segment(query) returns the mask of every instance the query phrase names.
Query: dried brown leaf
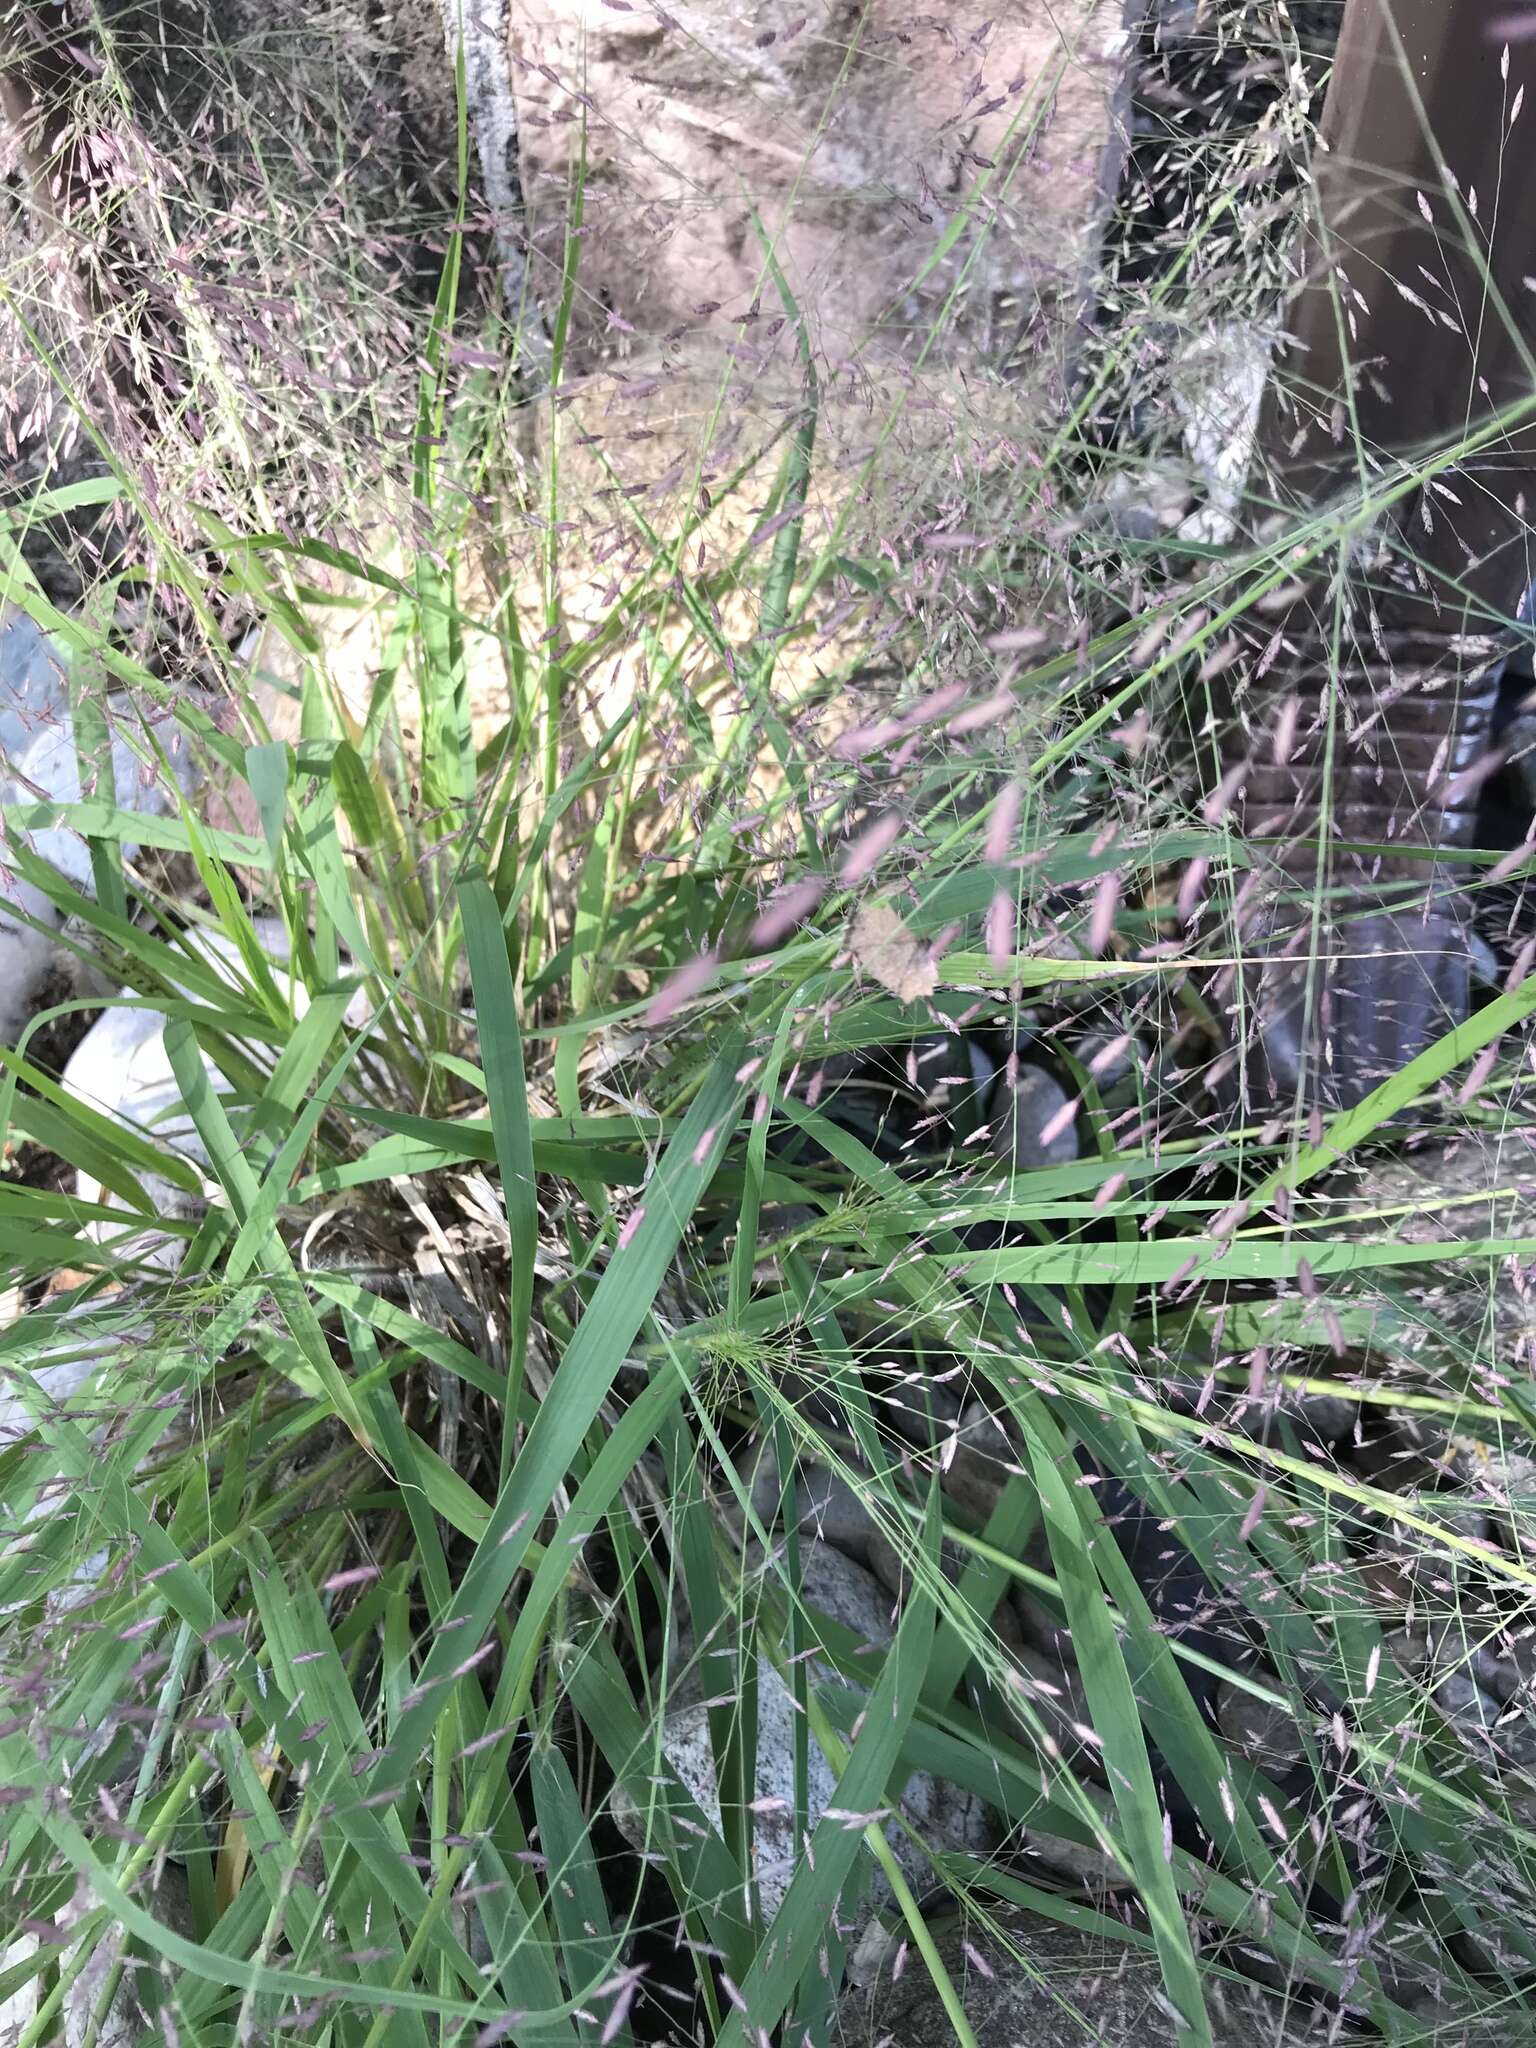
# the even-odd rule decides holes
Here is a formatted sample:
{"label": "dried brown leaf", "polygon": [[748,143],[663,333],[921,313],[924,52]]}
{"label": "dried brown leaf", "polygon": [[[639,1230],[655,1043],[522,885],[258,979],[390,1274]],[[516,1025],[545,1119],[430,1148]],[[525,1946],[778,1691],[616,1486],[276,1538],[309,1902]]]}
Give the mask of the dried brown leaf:
{"label": "dried brown leaf", "polygon": [[852,955],[858,967],[903,1002],[914,1002],[933,995],[938,983],[938,967],[931,951],[912,934],[900,915],[888,906],[876,904],[863,906],[854,917],[850,938]]}

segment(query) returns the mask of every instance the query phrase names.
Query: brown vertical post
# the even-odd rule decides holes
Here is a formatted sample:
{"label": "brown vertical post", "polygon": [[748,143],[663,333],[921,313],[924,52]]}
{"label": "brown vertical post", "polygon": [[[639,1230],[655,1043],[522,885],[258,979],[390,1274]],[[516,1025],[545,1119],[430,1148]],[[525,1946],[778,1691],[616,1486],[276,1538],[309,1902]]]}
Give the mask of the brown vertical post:
{"label": "brown vertical post", "polygon": [[1277,891],[1264,920],[1257,989],[1263,1074],[1276,1094],[1350,1104],[1467,1012],[1467,939],[1455,874],[1436,854],[1472,842],[1478,762],[1486,752],[1500,649],[1534,572],[1527,504],[1536,517],[1535,218],[1530,141],[1536,142],[1536,37],[1505,44],[1508,0],[1348,0],[1316,164],[1318,215],[1306,249],[1308,272],[1267,399],[1260,437],[1266,478],[1253,503],[1257,517],[1303,512],[1399,485],[1408,466],[1465,440],[1479,443],[1466,459],[1402,496],[1359,540],[1347,567],[1315,581],[1282,621],[1281,654],[1246,705],[1234,745],[1250,764],[1243,799],[1247,835],[1271,843]]}

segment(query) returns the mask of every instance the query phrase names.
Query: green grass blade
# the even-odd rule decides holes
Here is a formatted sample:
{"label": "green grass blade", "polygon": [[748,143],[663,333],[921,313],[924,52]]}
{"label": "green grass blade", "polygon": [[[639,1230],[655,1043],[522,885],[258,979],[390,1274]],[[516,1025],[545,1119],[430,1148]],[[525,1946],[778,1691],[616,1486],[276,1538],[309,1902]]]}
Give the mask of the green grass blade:
{"label": "green grass blade", "polygon": [[[793,1999],[802,1981],[818,1970],[828,1928],[863,1846],[864,1829],[853,1816],[880,1813],[886,1806],[898,1768],[904,1735],[917,1706],[933,1640],[935,1605],[930,1595],[919,1586],[910,1598],[838,1780],[835,1805],[815,1826],[810,1851],[799,1866],[740,1990],[741,2005],[734,2006],[717,2038],[717,2048],[751,2048],[761,2029],[772,2029]],[[936,1516],[931,1534],[937,1551]]]}
{"label": "green grass blade", "polygon": [[458,895],[475,1002],[491,1123],[510,1238],[510,1317],[508,1371],[500,1470],[504,1484],[513,1454],[531,1319],[539,1224],[534,1157],[523,1050],[517,1015],[517,995],[499,908],[483,871],[463,880]]}
{"label": "green grass blade", "polygon": [[421,1751],[441,1706],[440,1691],[448,1675],[490,1624],[651,1307],[688,1220],[712,1178],[735,1124],[743,1091],[734,1076],[740,1063],[740,1042],[732,1041],[715,1063],[647,1188],[643,1211],[629,1241],[614,1254],[556,1371],[554,1382],[498,1496],[489,1527],[461,1581],[452,1609],[420,1674],[418,1699],[403,1718],[393,1768],[407,1770]]}
{"label": "green grass blade", "polygon": [[1163,1815],[1122,1650],[1109,1616],[1075,1494],[1057,1460],[1036,1444],[1032,1461],[1053,1561],[1064,1597],[1075,1651],[1125,1837],[1124,1854],[1151,1922],[1168,1996],[1180,2018],[1179,2039],[1191,2048],[1210,2048],[1212,2036],[1204,2005],[1200,1976],[1165,1847]]}

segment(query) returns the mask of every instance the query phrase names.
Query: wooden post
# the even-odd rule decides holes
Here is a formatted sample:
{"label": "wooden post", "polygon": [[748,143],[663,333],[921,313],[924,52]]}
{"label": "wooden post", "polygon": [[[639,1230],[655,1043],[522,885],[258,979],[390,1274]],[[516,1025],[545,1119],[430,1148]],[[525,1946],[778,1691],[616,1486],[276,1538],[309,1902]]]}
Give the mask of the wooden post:
{"label": "wooden post", "polygon": [[[1304,280],[1261,421],[1264,478],[1253,493],[1253,515],[1292,527],[1310,511],[1382,507],[1285,616],[1279,657],[1240,709],[1232,750],[1249,764],[1242,805],[1245,832],[1270,845],[1274,882],[1258,927],[1259,1091],[1285,1098],[1351,1104],[1466,1015],[1470,994],[1462,889],[1471,872],[1436,857],[1472,843],[1477,786],[1508,627],[1534,575],[1529,515],[1536,515],[1536,211],[1525,172],[1536,131],[1536,37],[1504,46],[1502,0],[1348,0],[1316,163],[1318,202]],[[1403,481],[1432,460],[1435,470],[1404,492]],[[1448,468],[1442,451],[1463,444],[1469,455]]]}

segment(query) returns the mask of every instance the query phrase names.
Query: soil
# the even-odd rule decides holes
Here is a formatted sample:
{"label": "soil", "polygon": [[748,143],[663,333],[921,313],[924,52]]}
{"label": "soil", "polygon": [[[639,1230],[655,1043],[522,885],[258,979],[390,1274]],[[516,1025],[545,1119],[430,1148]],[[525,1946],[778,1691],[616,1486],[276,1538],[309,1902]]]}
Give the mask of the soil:
{"label": "soil", "polygon": [[[666,344],[706,361],[745,328],[773,327],[786,309],[765,255],[770,242],[816,353],[835,364],[875,331],[883,348],[932,355],[930,324],[942,317],[939,354],[976,364],[1000,361],[1027,331],[1033,357],[1061,358],[1064,325],[1075,320],[1121,143],[1112,119],[1127,50],[1120,0],[1086,0],[998,12],[971,0],[939,13],[918,13],[894,0],[863,7],[840,0],[678,0],[673,8],[600,13],[575,0],[531,0],[515,12],[514,51],[524,176],[536,281],[556,299],[573,196],[581,186],[583,227],[575,309],[575,349],[583,365],[633,356],[642,361]],[[944,249],[969,206],[976,226]]]}

